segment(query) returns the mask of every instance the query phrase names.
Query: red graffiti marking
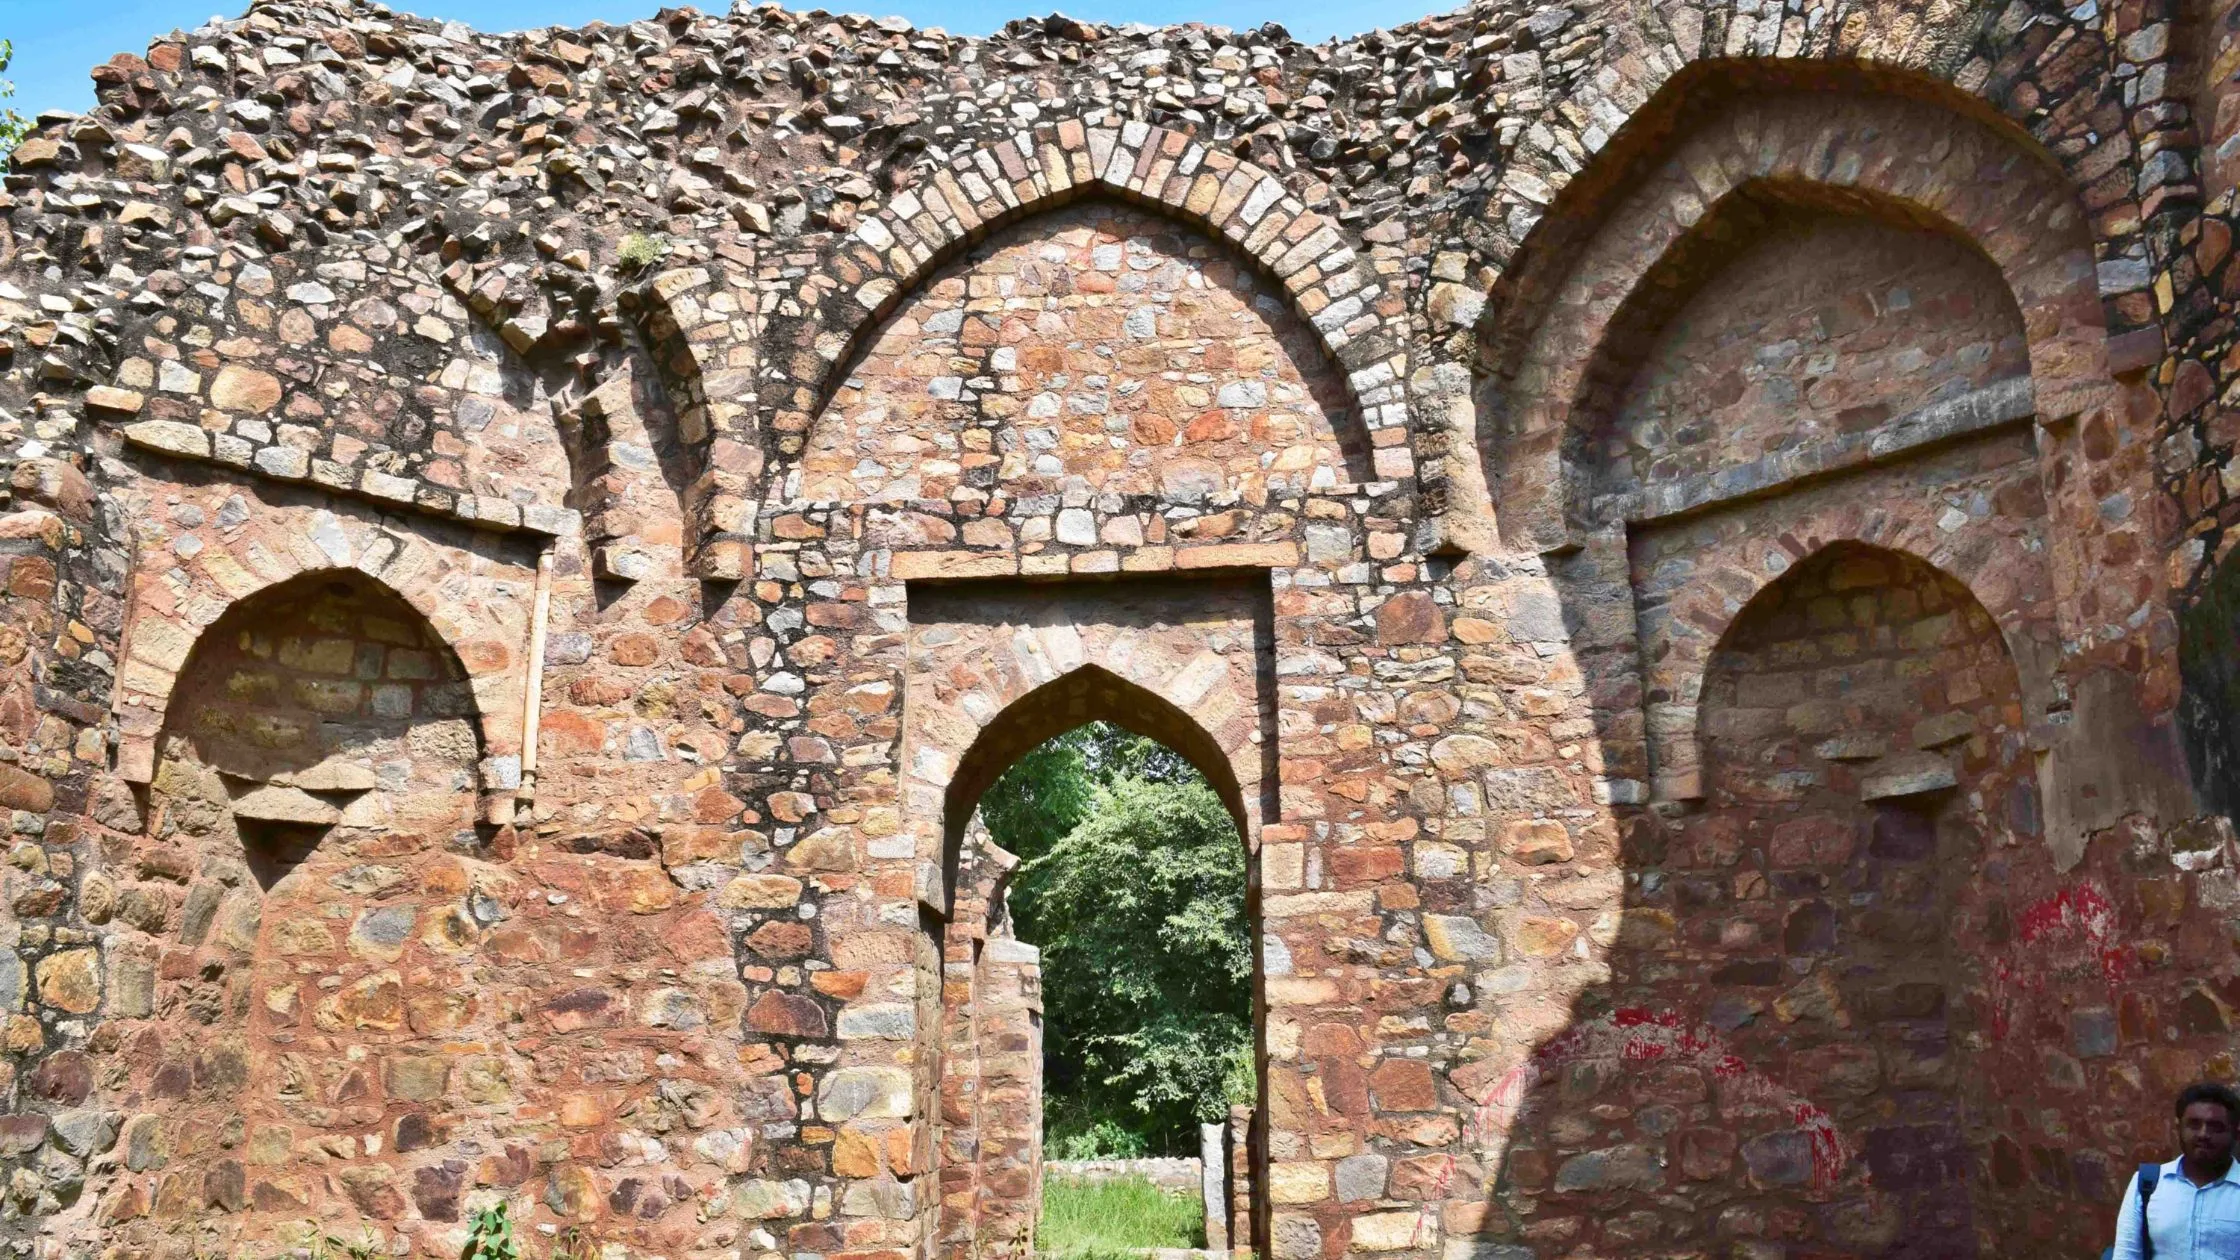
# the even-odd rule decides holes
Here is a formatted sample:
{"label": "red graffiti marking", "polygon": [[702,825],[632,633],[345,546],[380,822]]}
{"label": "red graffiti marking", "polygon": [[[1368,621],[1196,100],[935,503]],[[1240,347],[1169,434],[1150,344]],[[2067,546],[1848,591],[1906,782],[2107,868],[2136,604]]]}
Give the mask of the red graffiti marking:
{"label": "red graffiti marking", "polygon": [[1799,1102],[1792,1112],[1792,1120],[1811,1140],[1815,1185],[1831,1185],[1838,1179],[1847,1161],[1847,1156],[1831,1118],[1817,1106],[1808,1102]]}
{"label": "red graffiti marking", "polygon": [[1550,1071],[1576,1061],[1613,1060],[1638,1064],[1673,1063],[1705,1071],[1728,1087],[1742,1101],[1789,1116],[1792,1124],[1811,1138],[1814,1185],[1827,1188],[1839,1180],[1851,1156],[1832,1119],[1818,1106],[1750,1066],[1712,1027],[1690,1021],[1676,1010],[1625,1007],[1599,1019],[1572,1026],[1539,1047],[1532,1057],[1500,1078],[1479,1098],[1465,1137],[1475,1146],[1488,1147],[1511,1130],[1531,1091]]}
{"label": "red graffiti marking", "polygon": [[2104,891],[2096,883],[2086,882],[2060,891],[2025,908],[2020,919],[2020,935],[2024,944],[2052,943],[2067,944],[2080,939],[2096,954],[2106,982],[2112,987],[2119,985],[2128,972],[2128,951],[2116,942],[2117,912]]}
{"label": "red graffiti marking", "polygon": [[1418,1213],[1418,1218],[1411,1236],[1410,1249],[1422,1246],[1436,1228],[1436,1205],[1444,1201],[1456,1168],[1456,1160],[1451,1152],[1444,1157],[1439,1174]]}
{"label": "red graffiti marking", "polygon": [[2017,918],[2017,937],[2022,948],[1995,956],[1989,964],[1990,1028],[1995,1041],[2006,1037],[2024,994],[2043,994],[2049,977],[2068,972],[2096,970],[2107,987],[2112,1001],[2129,973],[2131,952],[2117,937],[2118,915],[2105,890],[2092,880],[2066,887],[2025,907]]}

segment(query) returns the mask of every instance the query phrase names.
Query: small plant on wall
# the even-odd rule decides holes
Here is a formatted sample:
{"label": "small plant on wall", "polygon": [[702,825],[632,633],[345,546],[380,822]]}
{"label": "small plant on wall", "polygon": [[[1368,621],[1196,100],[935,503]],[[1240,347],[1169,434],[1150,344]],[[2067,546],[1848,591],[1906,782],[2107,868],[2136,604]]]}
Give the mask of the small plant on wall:
{"label": "small plant on wall", "polygon": [[333,1236],[326,1236],[321,1241],[320,1247],[333,1249],[329,1254],[354,1260],[374,1260],[383,1255],[385,1249],[379,1236],[367,1231],[355,1240],[348,1240]]}
{"label": "small plant on wall", "polygon": [[618,261],[622,267],[634,270],[646,269],[661,261],[670,251],[670,243],[661,235],[632,232],[625,236],[620,243],[617,253]]}
{"label": "small plant on wall", "polygon": [[[306,1220],[298,1241],[273,1255],[272,1260],[376,1260],[387,1253],[382,1236],[369,1230],[361,1232],[355,1240],[327,1233],[316,1220]],[[222,1253],[198,1251],[195,1260],[222,1260]]]}
{"label": "small plant on wall", "polygon": [[475,1211],[471,1216],[469,1238],[463,1260],[523,1260],[522,1253],[514,1236],[506,1204],[501,1201]]}

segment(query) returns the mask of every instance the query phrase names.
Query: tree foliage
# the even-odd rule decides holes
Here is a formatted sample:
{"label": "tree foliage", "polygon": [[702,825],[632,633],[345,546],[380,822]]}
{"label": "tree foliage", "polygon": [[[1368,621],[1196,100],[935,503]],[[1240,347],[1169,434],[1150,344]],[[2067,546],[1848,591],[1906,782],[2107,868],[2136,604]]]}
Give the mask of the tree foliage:
{"label": "tree foliage", "polygon": [[[4,159],[31,130],[32,122],[12,108],[0,106],[0,162]],[[0,74],[4,74],[12,63],[14,49],[11,40],[0,39]],[[12,99],[16,90],[14,82],[0,78],[0,101]]]}
{"label": "tree foliage", "polygon": [[1022,757],[983,797],[980,810],[994,840],[1023,858],[1010,898],[1017,934],[1042,947],[1045,1014],[1045,1119],[1051,1150],[1062,1155],[1195,1154],[1198,1122],[1222,1119],[1232,1101],[1249,1100],[1252,1090],[1251,942],[1245,914],[1245,855],[1231,816],[1195,767],[1165,746],[1106,724],[1094,723],[1057,737]]}

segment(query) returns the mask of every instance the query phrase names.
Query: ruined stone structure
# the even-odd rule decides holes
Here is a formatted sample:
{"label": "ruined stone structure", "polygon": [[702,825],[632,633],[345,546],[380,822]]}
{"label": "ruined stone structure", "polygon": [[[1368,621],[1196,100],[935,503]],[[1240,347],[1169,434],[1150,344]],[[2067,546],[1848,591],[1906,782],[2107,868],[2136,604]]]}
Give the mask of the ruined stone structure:
{"label": "ruined stone structure", "polygon": [[2234,1077],[2240,941],[2240,324],[2240,7],[2227,0],[1502,1],[1315,48],[1282,32],[1020,21],[988,40],[771,7],[493,37],[336,0],[275,2],[98,67],[95,113],[41,118],[0,193],[0,794],[12,829],[0,916],[0,1242],[22,1256],[273,1257],[321,1230],[407,1256],[457,1256],[471,1210],[503,1200],[534,1256],[890,1260],[1018,1254],[1036,1194],[1035,960],[1001,931],[1002,854],[967,842],[978,792],[1038,740],[1098,718],[1166,740],[1215,783],[1250,852],[1263,1096],[1237,1154],[1236,1241],[1272,1258],[1916,1257],[2097,1255],[2125,1169],[2165,1148],[2165,1097],[2194,1076]]}

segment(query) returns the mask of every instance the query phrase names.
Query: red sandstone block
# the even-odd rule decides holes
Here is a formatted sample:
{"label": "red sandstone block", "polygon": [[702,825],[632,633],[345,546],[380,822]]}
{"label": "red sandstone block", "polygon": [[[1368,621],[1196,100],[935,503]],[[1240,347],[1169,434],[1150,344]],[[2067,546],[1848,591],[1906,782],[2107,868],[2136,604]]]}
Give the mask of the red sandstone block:
{"label": "red sandstone block", "polygon": [[1396,846],[1357,846],[1335,849],[1329,853],[1330,866],[1338,887],[1349,888],[1377,882],[1400,875],[1405,866],[1401,849]]}
{"label": "red sandstone block", "polygon": [[1222,544],[1180,548],[1175,553],[1175,568],[1186,570],[1222,568],[1289,568],[1298,565],[1297,545],[1289,542],[1260,544]]}
{"label": "red sandstone block", "polygon": [[896,580],[924,580],[957,579],[1008,575],[1016,572],[1018,561],[1014,555],[965,552],[897,552],[893,558],[888,572]]}
{"label": "red sandstone block", "polygon": [[1437,1091],[1430,1067],[1424,1061],[1409,1059],[1385,1059],[1368,1077],[1368,1087],[1370,1098],[1378,1110],[1386,1112],[1429,1112],[1437,1106]]}

